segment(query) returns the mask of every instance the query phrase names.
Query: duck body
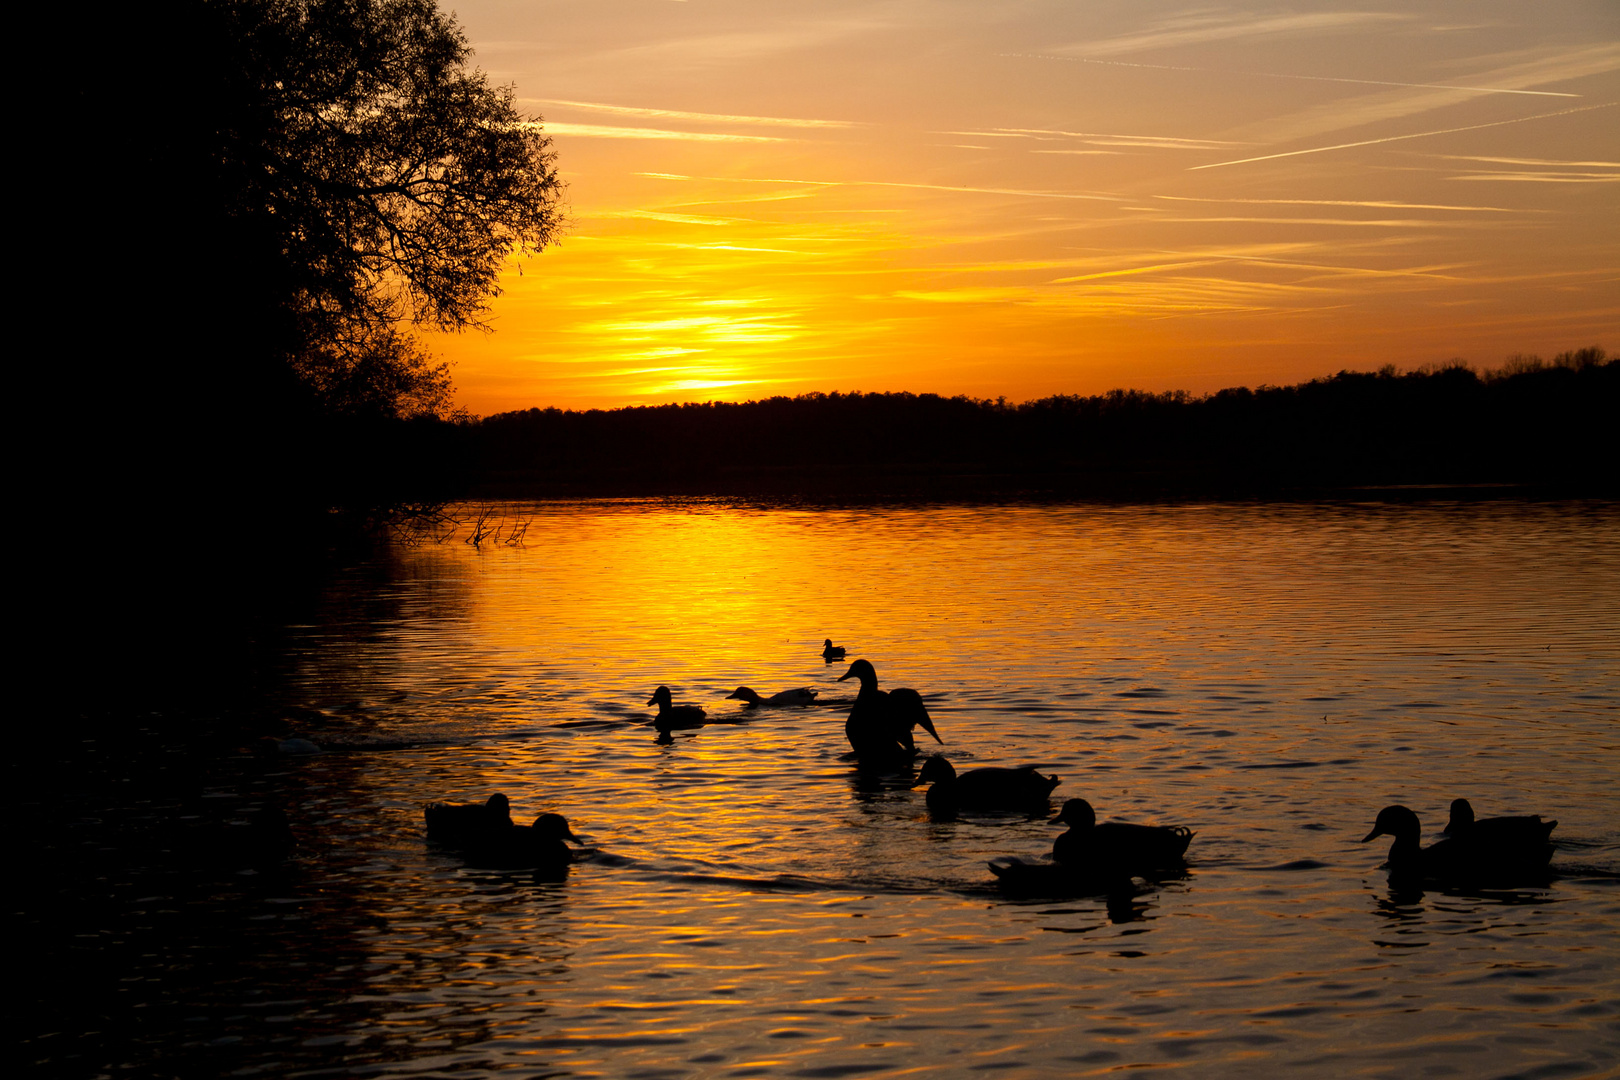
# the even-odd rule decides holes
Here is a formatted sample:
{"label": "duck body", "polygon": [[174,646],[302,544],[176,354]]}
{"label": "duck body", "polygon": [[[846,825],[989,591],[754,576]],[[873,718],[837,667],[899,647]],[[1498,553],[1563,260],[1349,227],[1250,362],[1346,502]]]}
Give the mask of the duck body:
{"label": "duck body", "polygon": [[469,858],[479,865],[505,869],[529,869],[549,873],[566,873],[575,856],[564,840],[580,841],[562,815],[548,812],[536,818],[533,824],[525,826],[513,825],[505,829],[485,834],[466,848]]}
{"label": "duck body", "polygon": [[825,661],[831,662],[845,659],[847,649],[841,646],[835,646],[832,642],[830,638],[824,640],[824,647],[822,651],[822,655]]}
{"label": "duck body", "polygon": [[1394,837],[1386,863],[1391,880],[1430,881],[1446,884],[1501,884],[1537,880],[1546,876],[1553,848],[1544,838],[1538,843],[1499,844],[1489,836],[1464,835],[1439,841],[1426,848],[1421,846],[1421,826],[1417,815],[1404,805],[1390,805],[1379,812],[1372,830],[1361,842],[1369,842],[1382,834]]}
{"label": "duck body", "polygon": [[1471,805],[1466,798],[1452,800],[1449,821],[1442,834],[1454,839],[1503,847],[1525,854],[1532,853],[1549,843],[1552,830],[1557,826],[1557,821],[1544,821],[1539,815],[1505,816],[1476,819]]}
{"label": "duck body", "polygon": [[867,660],[855,660],[840,681],[858,678],[860,690],[846,722],[846,736],[858,759],[865,765],[908,762],[916,752],[912,729],[920,726],[942,744],[918,692],[907,687],[888,692],[880,691],[874,667]]}
{"label": "duck body", "polygon": [[1105,894],[1129,886],[1129,876],[1111,872],[1090,870],[1065,864],[1027,861],[1013,857],[1000,857],[987,864],[1002,892],[1015,897],[1067,897]]}
{"label": "duck body", "polygon": [[653,726],[666,735],[669,731],[701,728],[707,721],[707,713],[703,708],[693,705],[674,705],[671,692],[667,686],[659,686],[646,704],[657,705],[659,711],[653,722]]}
{"label": "duck body", "polygon": [[439,842],[463,847],[475,843],[486,837],[498,834],[513,827],[509,809],[509,801],[504,794],[495,793],[484,804],[472,803],[463,804],[432,802],[423,807],[428,837]]}
{"label": "duck body", "polygon": [[926,805],[936,816],[950,816],[961,810],[1046,811],[1050,794],[1061,781],[1059,777],[1044,775],[1032,767],[982,767],[958,774],[947,758],[935,753],[924,763],[918,777],[919,783],[933,783],[926,794]]}
{"label": "duck body", "polygon": [[1096,823],[1094,810],[1086,799],[1069,799],[1064,805],[1057,820],[1071,826],[1054,841],[1053,860],[1068,866],[1089,868],[1096,873],[1137,874],[1176,869],[1184,865],[1184,855],[1195,833],[1185,827],[1144,825],[1116,822]]}
{"label": "duck body", "polygon": [[812,704],[820,691],[808,688],[800,688],[783,691],[768,698],[761,697],[757,692],[746,686],[740,686],[732,694],[728,695],[727,700],[736,699],[742,700],[748,707],[804,707]]}

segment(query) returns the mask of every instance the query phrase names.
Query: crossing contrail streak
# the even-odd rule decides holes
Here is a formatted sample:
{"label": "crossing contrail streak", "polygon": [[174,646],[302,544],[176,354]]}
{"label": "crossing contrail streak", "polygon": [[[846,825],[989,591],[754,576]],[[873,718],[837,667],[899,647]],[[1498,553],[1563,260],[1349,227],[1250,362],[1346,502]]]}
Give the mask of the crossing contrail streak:
{"label": "crossing contrail streak", "polygon": [[1190,167],[1187,171],[1193,171],[1349,148],[1494,127],[1612,107],[1616,102],[1601,104],[1494,122],[1387,137],[1252,157]]}
{"label": "crossing contrail streak", "polygon": [[1529,95],[1533,96],[1578,97],[1583,95],[1573,93],[1503,88],[1419,83],[1279,73],[1232,71],[1186,66],[1152,64],[1039,54],[1007,53],[1002,56],[1058,60],[1070,62],[1123,67],[1269,78],[1305,80],[1392,87],[1444,89],[1480,93]]}

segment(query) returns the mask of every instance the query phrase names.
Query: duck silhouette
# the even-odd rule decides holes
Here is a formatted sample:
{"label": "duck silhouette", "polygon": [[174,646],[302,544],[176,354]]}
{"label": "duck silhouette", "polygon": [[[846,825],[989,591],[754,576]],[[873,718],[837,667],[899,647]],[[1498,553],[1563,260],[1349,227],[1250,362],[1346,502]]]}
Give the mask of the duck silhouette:
{"label": "duck silhouette", "polygon": [[1176,869],[1184,865],[1184,854],[1195,833],[1185,827],[1142,825],[1118,822],[1097,823],[1094,809],[1085,798],[1074,798],[1065,802],[1056,821],[1069,824],[1069,830],[1056,838],[1053,847],[1053,859],[1062,864],[1128,874],[1140,874]]}
{"label": "duck silhouette", "polygon": [[1078,867],[1066,864],[1028,861],[1015,857],[999,857],[989,862],[988,866],[1002,892],[1015,897],[1059,897],[1096,895],[1129,892],[1132,884],[1129,876],[1106,868]]}
{"label": "duck silhouette", "polygon": [[860,689],[846,723],[846,735],[859,761],[864,765],[887,765],[908,762],[916,751],[911,729],[920,726],[942,744],[919,693],[909,688],[900,688],[887,692],[879,690],[874,666],[868,661],[860,659],[853,662],[845,675],[838,680],[859,679]]}
{"label": "duck silhouette", "polygon": [[740,699],[749,707],[802,707],[812,704],[820,691],[808,688],[800,688],[783,691],[768,698],[761,697],[757,692],[746,686],[739,686],[733,693],[727,696],[727,700]]}
{"label": "duck silhouette", "polygon": [[918,784],[931,783],[926,795],[926,805],[935,816],[952,816],[962,809],[977,810],[1038,811],[1046,814],[1051,791],[1062,782],[1059,777],[1044,775],[1032,767],[981,767],[958,774],[945,755],[935,753],[924,763],[918,776]]}
{"label": "duck silhouette", "polygon": [[546,813],[538,816],[531,826],[516,825],[482,834],[466,847],[469,860],[478,865],[504,869],[533,869],[541,873],[564,874],[573,861],[575,855],[564,840],[579,841],[562,814]]}
{"label": "duck silhouette", "polygon": [[484,803],[454,803],[432,802],[425,805],[424,814],[428,838],[439,842],[455,845],[464,845],[475,842],[482,837],[512,828],[508,799],[503,793],[495,793]]}
{"label": "duck silhouette", "polygon": [[1438,841],[1426,848],[1421,846],[1421,825],[1418,816],[1403,804],[1386,806],[1378,813],[1373,829],[1361,842],[1366,843],[1382,835],[1394,837],[1386,863],[1391,880],[1426,881],[1459,884],[1504,884],[1545,878],[1553,847],[1544,837],[1538,842],[1503,844],[1488,835],[1464,835]]}
{"label": "duck silhouette", "polygon": [[674,705],[671,692],[667,686],[660,685],[646,704],[658,706],[658,713],[653,722],[653,726],[662,734],[667,734],[673,730],[695,729],[704,726],[707,720],[706,710],[696,705]]}
{"label": "duck silhouette", "polygon": [[831,662],[844,659],[846,655],[846,649],[841,646],[835,646],[832,642],[830,638],[824,640],[824,647],[822,651],[822,656],[826,662]]}
{"label": "duck silhouette", "polygon": [[1530,851],[1536,850],[1549,842],[1551,833],[1558,821],[1544,821],[1539,815],[1505,816],[1476,819],[1470,802],[1465,798],[1452,800],[1448,824],[1441,834],[1454,839],[1463,839]]}

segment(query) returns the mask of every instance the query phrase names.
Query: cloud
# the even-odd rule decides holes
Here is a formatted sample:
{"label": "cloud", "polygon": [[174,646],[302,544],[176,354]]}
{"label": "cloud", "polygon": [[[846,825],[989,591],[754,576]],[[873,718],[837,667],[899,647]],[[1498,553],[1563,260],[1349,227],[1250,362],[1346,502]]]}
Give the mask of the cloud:
{"label": "cloud", "polygon": [[1082,57],[1070,57],[1039,54],[1001,54],[1008,57],[1038,59],[1131,68],[1212,74],[1241,77],[1294,80],[1405,88],[1452,90],[1478,94],[1510,94],[1575,98],[1583,95],[1573,93],[1533,90],[1519,88],[1466,86],[1436,83],[1419,83],[1331,76],[1268,72],[1240,71],[1194,66],[1154,64],[1138,62],[1105,60]]}
{"label": "cloud", "polygon": [[724,133],[694,132],[651,128],[547,122],[542,127],[547,134],[556,135],[621,139],[717,142],[779,143],[792,140],[779,137]]}
{"label": "cloud", "polygon": [[[1480,99],[1476,89],[1416,89],[1402,88],[1326,102],[1289,114],[1263,120],[1231,132],[1231,136],[1270,145],[1325,137],[1329,134],[1391,120],[1398,120]],[[1620,45],[1608,43],[1573,50],[1541,51],[1531,57],[1471,58],[1468,63],[1477,69],[1466,78],[1473,85],[1487,84],[1500,89],[1518,89],[1601,74],[1620,68]],[[1498,66],[1479,71],[1477,65],[1495,62]]]}
{"label": "cloud", "polygon": [[1620,181],[1620,174],[1608,173],[1536,172],[1475,172],[1449,177],[1452,180],[1477,181],[1567,183],[1612,183]]}
{"label": "cloud", "polygon": [[850,128],[866,126],[855,122],[836,120],[769,117],[748,115],[711,113],[613,105],[609,104],[560,99],[520,99],[520,104],[531,102],[541,104],[557,105],[619,115],[668,120],[681,120],[716,124],[763,125],[802,128]]}
{"label": "cloud", "polygon": [[1608,102],[1601,104],[1479,124],[1378,138],[1366,140],[1251,157],[1190,167],[1189,171],[1195,171],[1330,151],[1489,128],[1585,112],[1614,106],[1618,102]]}
{"label": "cloud", "polygon": [[1412,21],[1413,16],[1370,12],[1324,12],[1311,14],[1263,17],[1200,15],[1182,16],[1161,21],[1156,28],[1141,32],[1061,47],[1053,51],[1087,57],[1096,57],[1237,39],[1333,33],[1349,30],[1372,31],[1384,29],[1393,23]]}
{"label": "cloud", "polygon": [[1259,199],[1229,198],[1205,198],[1188,196],[1156,195],[1156,199],[1181,202],[1257,205],[1300,205],[1361,207],[1379,209],[1405,209],[1471,212],[1520,213],[1544,213],[1549,211],[1467,205],[1431,204],[1368,200]]}

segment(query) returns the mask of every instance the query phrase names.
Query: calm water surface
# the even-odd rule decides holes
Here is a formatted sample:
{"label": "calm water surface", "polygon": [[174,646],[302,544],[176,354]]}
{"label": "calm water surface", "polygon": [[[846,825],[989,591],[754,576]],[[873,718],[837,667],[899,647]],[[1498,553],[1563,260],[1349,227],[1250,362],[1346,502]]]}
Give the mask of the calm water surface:
{"label": "calm water surface", "polygon": [[[221,771],[216,797],[268,799],[286,808],[300,847],[282,872],[236,875],[229,889],[128,898],[137,918],[205,926],[228,904],[251,911],[211,969],[181,948],[207,950],[207,932],[176,933],[126,991],[159,1020],[106,1071],[322,1076],[485,1074],[633,1077],[1088,1075],[1145,1067],[1191,1076],[1547,1077],[1613,1075],[1620,1062],[1620,784],[1620,509],[1590,504],[964,507],[804,510],[693,503],[605,502],[521,507],[523,544],[401,543],[335,581],[312,624],[293,628],[284,705],[295,729],[327,747],[322,754]],[[1054,800],[1084,795],[1104,818],[1183,824],[1196,829],[1186,876],[1116,898],[1014,902],[997,895],[985,863],[996,855],[1045,856],[1057,831],[1047,821],[1003,814],[932,822],[920,791],[855,775],[841,728],[855,689],[818,655],[826,636],[873,662],[884,685],[919,688],[957,766],[1031,764],[1064,777]],[[1535,812],[1557,818],[1561,877],[1548,887],[1479,894],[1392,891],[1379,869],[1388,843],[1359,844],[1380,806],[1407,803],[1433,835],[1458,795],[1484,814]],[[424,841],[420,806],[431,798],[481,799],[500,789],[518,817],[561,810],[593,851],[562,884],[470,867]],[[659,683],[730,723],[655,743],[645,702]],[[765,693],[806,685],[822,692],[817,708],[749,714],[724,696],[743,683]]]}

